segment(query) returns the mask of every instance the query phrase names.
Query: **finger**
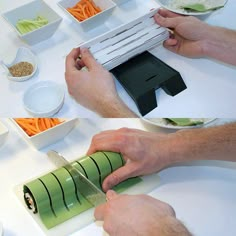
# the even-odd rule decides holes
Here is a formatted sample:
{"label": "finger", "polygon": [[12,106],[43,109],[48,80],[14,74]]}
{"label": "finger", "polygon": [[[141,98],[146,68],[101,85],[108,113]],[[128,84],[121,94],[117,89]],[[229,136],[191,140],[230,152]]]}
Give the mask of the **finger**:
{"label": "finger", "polygon": [[112,190],[108,190],[106,194],[107,201],[109,201],[114,199],[118,197],[119,196],[116,192]]}
{"label": "finger", "polygon": [[164,41],[164,45],[165,47],[169,47],[172,46],[170,47],[175,46],[178,44],[178,41],[175,39],[168,39]]}
{"label": "finger", "polygon": [[76,63],[78,56],[79,58],[80,53],[80,49],[79,48],[75,48],[67,55],[66,60],[66,71],[68,71],[75,70],[76,68]]}
{"label": "finger", "polygon": [[115,131],[111,130],[109,131],[101,132],[101,133],[94,136],[92,140],[89,148],[87,152],[87,155],[91,155],[93,153],[97,151],[109,151],[120,152],[120,150],[118,142],[113,138],[115,133],[113,132]]}
{"label": "finger", "polygon": [[86,67],[90,70],[92,70],[94,68],[102,66],[96,61],[96,60],[91,53],[87,48],[81,48],[81,57]]}
{"label": "finger", "polygon": [[166,17],[171,18],[179,16],[183,16],[179,14],[178,14],[163,8],[161,8],[158,10],[158,14],[159,14],[163,17],[168,18]]}
{"label": "finger", "polygon": [[105,192],[109,190],[116,185],[129,178],[137,176],[136,171],[136,169],[133,163],[131,163],[121,167],[113,172],[111,174],[107,176],[103,182],[102,187]]}
{"label": "finger", "polygon": [[170,18],[165,18],[158,14],[156,14],[155,13],[154,18],[157,24],[163,27],[169,28],[173,28],[173,29],[179,24],[179,20],[181,19],[180,17]]}
{"label": "finger", "polygon": [[103,221],[104,219],[106,209],[107,205],[107,203],[103,203],[105,204],[102,204],[96,207],[94,213],[94,218],[99,221]]}

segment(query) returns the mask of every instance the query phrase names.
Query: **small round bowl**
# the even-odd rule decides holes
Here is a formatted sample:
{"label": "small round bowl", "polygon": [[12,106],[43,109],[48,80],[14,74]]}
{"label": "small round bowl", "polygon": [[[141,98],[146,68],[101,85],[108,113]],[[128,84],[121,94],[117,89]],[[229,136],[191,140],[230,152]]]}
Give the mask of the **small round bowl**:
{"label": "small round bowl", "polygon": [[48,117],[52,116],[58,112],[61,108],[63,106],[64,100],[64,89],[59,85],[58,84],[51,81],[43,81],[33,85],[27,89],[23,97],[23,101],[25,109],[32,115],[36,117]]}
{"label": "small round bowl", "polygon": [[[37,59],[35,55],[31,52],[31,50],[25,47],[20,47],[17,52],[15,58],[12,62],[8,64],[4,63],[8,79],[14,81],[18,82],[22,82],[29,79],[34,75],[37,70],[38,66],[37,63]],[[8,67],[8,68],[20,62],[26,62],[31,63],[33,67],[33,71],[30,75],[26,76],[16,77],[11,75],[11,74],[9,71],[6,67]]]}

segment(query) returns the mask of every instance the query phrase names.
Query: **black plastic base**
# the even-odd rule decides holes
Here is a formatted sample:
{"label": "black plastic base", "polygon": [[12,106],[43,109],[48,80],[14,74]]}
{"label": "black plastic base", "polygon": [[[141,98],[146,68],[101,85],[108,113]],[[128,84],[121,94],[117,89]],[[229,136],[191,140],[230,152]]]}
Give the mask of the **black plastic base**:
{"label": "black plastic base", "polygon": [[126,90],[135,102],[141,114],[145,115],[157,107],[157,103],[155,94],[155,90],[161,87],[168,94],[172,96],[176,95],[187,88],[179,72],[175,70],[151,54],[147,51],[133,58],[111,70],[111,72],[118,80]]}

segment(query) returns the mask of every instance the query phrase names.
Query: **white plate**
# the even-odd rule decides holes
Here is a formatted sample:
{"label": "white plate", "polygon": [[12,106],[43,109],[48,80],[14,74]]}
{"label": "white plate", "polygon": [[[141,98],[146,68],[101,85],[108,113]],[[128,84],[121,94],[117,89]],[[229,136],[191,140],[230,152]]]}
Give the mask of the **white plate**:
{"label": "white plate", "polygon": [[[211,13],[215,11],[217,10],[212,10],[204,12],[197,12],[191,11],[187,11],[183,9],[181,9],[171,8],[169,4],[174,1],[172,0],[157,0],[155,1],[159,3],[158,4],[164,8],[176,13],[186,15],[198,16],[202,15],[206,15]],[[220,4],[225,5],[228,0],[223,0],[219,2],[222,3]]]}
{"label": "white plate", "polygon": [[145,118],[144,121],[148,123],[159,127],[171,129],[182,129],[197,128],[202,127],[206,125],[215,120],[217,119],[215,118],[192,118],[192,120],[199,121],[199,120],[204,122],[203,123],[198,125],[188,126],[177,126],[170,123],[166,120],[163,118]]}

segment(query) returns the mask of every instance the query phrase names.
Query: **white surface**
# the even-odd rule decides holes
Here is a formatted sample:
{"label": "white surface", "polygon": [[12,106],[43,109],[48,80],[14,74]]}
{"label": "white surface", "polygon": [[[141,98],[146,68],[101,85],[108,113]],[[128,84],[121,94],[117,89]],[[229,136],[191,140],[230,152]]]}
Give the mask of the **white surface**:
{"label": "white surface", "polygon": [[[210,161],[206,162],[195,162],[166,169],[159,173],[161,179],[156,188],[150,195],[169,203],[173,206],[179,219],[183,221],[190,230],[197,236],[202,236],[209,235],[220,236],[224,235],[231,236],[236,236],[235,220],[236,216],[236,164],[228,162],[219,162]],[[1,195],[0,208],[0,220],[4,226],[4,236],[19,235],[35,235],[40,236],[44,235],[38,225],[26,211],[22,205],[18,200],[13,190],[16,186],[53,169],[53,165],[47,158],[46,154],[48,150],[54,150],[58,151],[70,161],[85,155],[93,135],[103,130],[114,129],[122,127],[139,128],[144,129],[144,125],[140,120],[134,119],[115,119],[79,120],[78,126],[66,137],[57,143],[39,151],[34,150],[24,142],[18,132],[14,130],[8,120],[1,119],[10,129],[9,137],[5,145],[0,151]],[[72,236],[105,235],[100,225],[94,222],[88,226],[73,234]],[[148,130],[157,131],[161,131],[156,126],[150,126]],[[231,120],[217,120],[214,124],[220,124]]]}
{"label": "white surface", "polygon": [[[236,115],[235,103],[236,97],[236,70],[234,66],[230,66],[210,59],[189,59],[176,55],[165,49],[162,46],[150,51],[156,56],[180,72],[188,88],[173,98],[160,89],[156,91],[158,107],[145,117],[217,117],[234,118]],[[3,75],[1,75],[0,98],[0,117],[25,116],[30,116],[24,109],[22,98],[24,91],[30,86],[41,80],[52,80],[62,83],[66,87],[64,76],[65,66],[65,57],[71,50],[79,44],[122,24],[148,12],[151,8],[159,6],[154,0],[130,0],[115,9],[111,17],[101,25],[88,32],[81,31],[78,27],[64,12],[57,4],[57,0],[46,0],[47,3],[64,19],[57,31],[50,39],[41,43],[31,47],[32,51],[38,56],[39,62],[39,68],[38,72],[32,79],[20,84],[15,82],[10,81]],[[1,26],[0,31],[1,38],[0,53],[0,58],[12,58],[15,54],[18,47],[24,45],[12,28],[0,17],[0,22]],[[205,20],[211,24],[236,29],[235,13],[236,11],[236,1],[229,0],[224,8],[210,15]],[[96,117],[97,115],[81,106],[74,101],[67,92],[65,96],[65,104],[57,116],[66,117]],[[125,102],[133,111],[138,112],[135,104],[118,82],[116,82],[118,93]],[[13,8],[12,1],[2,0],[0,4],[0,12]],[[19,6],[29,0],[15,1],[13,6]]]}
{"label": "white surface", "polygon": [[76,119],[65,119],[64,122],[51,128],[33,136],[28,136],[24,131],[16,122],[14,119],[11,119],[12,123],[16,129],[25,141],[30,145],[36,149],[39,149],[44,148],[49,145],[54,143],[61,139],[63,139],[73,128],[76,124],[78,119],[74,118]]}
{"label": "white surface", "polygon": [[61,108],[63,106],[64,100],[64,90],[61,85],[59,85],[56,83],[52,81],[42,81],[27,89],[24,95],[23,102],[24,100],[24,106],[29,113],[34,116],[39,117],[48,117],[52,116],[58,112]]}
{"label": "white surface", "polygon": [[33,71],[30,75],[26,76],[16,77],[12,76],[8,69],[7,74],[8,79],[13,81],[20,82],[30,79],[32,77],[33,77],[37,70],[38,65],[37,64],[37,57],[33,54],[29,48],[24,47],[20,47],[18,50],[14,59],[11,63],[7,64],[6,62],[5,64],[8,68],[18,63],[22,62],[26,62],[31,63],[33,67]]}
{"label": "white surface", "polygon": [[[17,33],[19,37],[30,45],[33,45],[45,40],[51,37],[54,33],[60,24],[62,20],[62,18],[52,9],[42,0],[35,0],[26,4],[4,13],[3,16]],[[48,21],[48,24],[45,25],[33,31],[29,32],[25,34],[21,34],[16,28],[16,24],[19,19],[34,19],[38,17],[39,16],[45,17]]]}

